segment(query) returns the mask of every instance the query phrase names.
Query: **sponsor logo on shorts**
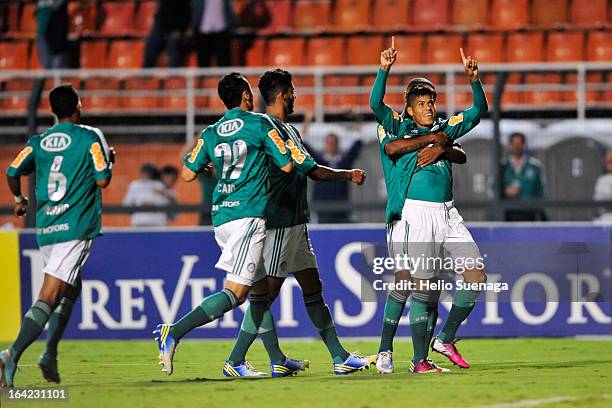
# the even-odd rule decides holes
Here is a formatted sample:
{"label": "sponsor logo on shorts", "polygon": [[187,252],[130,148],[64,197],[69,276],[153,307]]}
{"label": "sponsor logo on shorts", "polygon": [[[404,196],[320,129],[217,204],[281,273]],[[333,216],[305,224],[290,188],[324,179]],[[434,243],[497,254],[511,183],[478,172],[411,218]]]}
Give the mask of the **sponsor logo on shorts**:
{"label": "sponsor logo on shorts", "polygon": [[286,270],[287,266],[287,262],[285,261],[283,261],[280,265],[281,270],[284,272]]}
{"label": "sponsor logo on shorts", "polygon": [[231,136],[235,134],[240,131],[244,127],[244,123],[242,119],[236,118],[238,119],[233,119],[220,124],[217,128],[217,134],[224,137]]}
{"label": "sponsor logo on shorts", "polygon": [[51,206],[47,206],[45,209],[45,213],[47,216],[51,216],[60,215],[66,212],[70,206],[69,204],[59,204],[61,205]]}
{"label": "sponsor logo on shorts", "polygon": [[71,143],[71,139],[69,135],[62,133],[52,133],[42,139],[40,143],[41,148],[46,151],[51,152],[59,152],[64,150],[68,148]]}
{"label": "sponsor logo on shorts", "polygon": [[69,231],[70,227],[68,223],[63,223],[65,224],[59,224],[37,229],[37,233],[42,235],[47,234],[58,232]]}
{"label": "sponsor logo on shorts", "polygon": [[250,273],[254,272],[256,267],[257,266],[253,263],[249,263],[247,266],[247,271]]}

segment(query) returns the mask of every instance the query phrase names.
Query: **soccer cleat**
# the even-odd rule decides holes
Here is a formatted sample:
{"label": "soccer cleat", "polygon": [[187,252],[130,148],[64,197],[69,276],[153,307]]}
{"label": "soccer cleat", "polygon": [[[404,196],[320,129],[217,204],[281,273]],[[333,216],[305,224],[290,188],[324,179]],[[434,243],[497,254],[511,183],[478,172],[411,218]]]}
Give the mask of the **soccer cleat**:
{"label": "soccer cleat", "polygon": [[439,353],[445,356],[453,363],[458,366],[462,368],[470,368],[470,364],[463,358],[457,349],[455,345],[458,340],[455,340],[450,343],[444,343],[436,336],[432,341],[431,345],[431,349],[435,352]]}
{"label": "soccer cleat", "polygon": [[0,352],[0,388],[13,387],[13,382],[14,376],[17,366],[13,361],[13,360],[8,349]]}
{"label": "soccer cleat", "polygon": [[428,359],[421,359],[416,366],[411,360],[410,365],[410,372],[422,374],[427,373],[437,373],[450,372],[450,370],[446,368],[441,367],[437,365],[432,361]]}
{"label": "soccer cleat", "polygon": [[153,332],[158,336],[154,339],[157,340],[159,352],[160,352],[159,357],[160,361],[159,364],[163,366],[162,372],[166,372],[167,375],[171,375],[173,371],[173,360],[174,354],[178,345],[179,341],[177,340],[169,334],[172,325],[168,324],[159,324]]}
{"label": "soccer cleat", "polygon": [[334,374],[339,375],[345,375],[353,373],[357,371],[361,371],[364,369],[369,369],[370,364],[375,364],[377,359],[377,355],[367,356],[360,356],[354,353],[350,353],[349,357],[342,363],[334,363]]}
{"label": "soccer cleat", "polygon": [[232,366],[229,361],[226,361],[223,368],[223,374],[228,377],[264,377],[268,375],[264,372],[260,372],[253,367],[248,361],[245,361],[241,364],[236,366]]}
{"label": "soccer cleat", "polygon": [[39,357],[38,365],[40,369],[45,380],[49,382],[53,382],[59,384],[61,380],[60,377],[57,366],[57,359],[45,353],[44,353]]}
{"label": "soccer cleat", "polygon": [[386,351],[378,353],[376,361],[376,366],[378,373],[383,374],[390,374],[394,372],[394,368],[392,358],[392,351]]}
{"label": "soccer cleat", "polygon": [[286,357],[282,364],[277,364],[271,363],[271,377],[284,377],[288,376],[297,375],[299,371],[305,371],[305,369],[309,367],[309,360],[297,360]]}

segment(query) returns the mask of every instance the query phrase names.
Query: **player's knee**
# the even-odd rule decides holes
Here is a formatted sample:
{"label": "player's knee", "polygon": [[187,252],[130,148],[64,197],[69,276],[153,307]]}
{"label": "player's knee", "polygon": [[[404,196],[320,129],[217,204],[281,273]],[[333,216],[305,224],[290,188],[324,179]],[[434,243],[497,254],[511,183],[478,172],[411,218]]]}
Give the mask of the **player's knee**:
{"label": "player's knee", "polygon": [[406,282],[410,282],[411,280],[411,276],[409,271],[407,270],[402,270],[395,273],[395,283]]}
{"label": "player's knee", "polygon": [[466,270],[464,273],[464,279],[466,282],[473,283],[477,283],[479,284],[488,282],[487,281],[487,276],[484,270],[485,269],[472,269],[470,270]]}

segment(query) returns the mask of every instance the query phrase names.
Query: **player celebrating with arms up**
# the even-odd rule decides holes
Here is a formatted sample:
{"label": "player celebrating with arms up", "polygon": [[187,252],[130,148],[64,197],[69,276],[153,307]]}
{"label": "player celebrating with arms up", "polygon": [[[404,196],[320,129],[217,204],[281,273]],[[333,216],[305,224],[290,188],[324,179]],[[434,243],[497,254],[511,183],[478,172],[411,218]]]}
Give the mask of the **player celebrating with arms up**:
{"label": "player celebrating with arms up", "polygon": [[80,125],[81,103],[77,91],[70,85],[60,85],[49,93],[50,106],[59,123],[44,132],[29,139],[26,146],[18,155],[6,171],[9,188],[15,197],[15,215],[25,216],[28,200],[22,195],[20,177],[36,171],[36,198],[37,202],[36,223],[37,242],[44,257],[44,280],[38,298],[25,315],[18,337],[10,348],[0,353],[1,387],[11,387],[20,356],[39,336],[48,322],[49,324],[45,352],[41,355],[38,364],[46,381],[60,383],[60,378],[57,368],[57,347],[70,318],[73,307],[81,292],[81,272],[91,250],[93,238],[101,234],[101,216],[102,210],[101,189],[109,186],[114,152],[107,144],[102,132],[96,128]]}
{"label": "player celebrating with arms up", "polygon": [[[171,376],[173,369],[173,358],[178,341],[194,328],[207,324],[243,303],[252,288],[253,299],[267,298],[267,284],[265,272],[260,267],[265,236],[264,212],[267,205],[268,162],[272,161],[283,172],[290,173],[293,168],[290,153],[277,130],[264,115],[253,113],[253,96],[250,84],[240,73],[230,73],[222,78],[218,86],[218,94],[228,110],[220,120],[203,131],[194,149],[184,159],[182,178],[188,182],[194,181],[198,174],[206,170],[209,163],[213,163],[217,171],[218,180],[213,195],[212,217],[216,240],[222,252],[216,267],[227,272],[227,278],[224,289],[207,297],[195,308],[174,324],[159,324],[156,330],[162,370]],[[276,344],[275,353],[286,376],[305,369],[304,362],[286,358]],[[254,302],[253,323],[256,330],[261,326],[263,317],[268,308],[268,302]]]}
{"label": "player celebrating with arms up", "polygon": [[[346,170],[329,168],[317,164],[306,150],[298,130],[286,122],[287,116],[293,113],[296,96],[291,73],[281,69],[266,71],[259,80],[259,89],[267,105],[267,115],[277,128],[290,151],[297,171],[288,174],[283,172],[275,165],[271,164],[270,187],[270,199],[266,214],[267,233],[264,248],[264,261],[262,265],[269,278],[271,301],[276,298],[286,278],[292,273],[301,287],[307,312],[312,322],[317,329],[333,360],[334,373],[338,375],[349,374],[369,367],[374,358],[360,356],[347,352],[340,343],[330,311],[322,296],[322,286],[315,256],[308,235],[309,213],[307,199],[307,178],[320,181],[350,181],[360,186],[365,180],[365,173],[359,169]],[[242,370],[247,351],[258,333],[253,324],[251,316],[254,303],[250,306],[245,315],[237,342],[223,370],[226,376],[251,376],[255,374]],[[266,350],[278,343],[276,333],[263,326],[259,331]],[[272,375],[276,376],[280,372],[272,361]],[[264,322],[272,320],[266,316]]]}
{"label": "player celebrating with arms up", "polygon": [[[465,71],[472,87],[474,103],[472,107],[448,120],[436,118],[436,91],[432,83],[422,77],[410,82],[405,93],[406,107],[402,118],[383,103],[385,84],[388,73],[397,56],[393,41],[391,47],[381,53],[381,65],[372,92],[370,104],[379,122],[389,132],[398,135],[398,139],[384,138],[381,143],[386,154],[396,158],[401,174],[399,199],[403,201],[403,206],[400,225],[406,229],[406,255],[436,259],[442,253],[455,259],[462,258],[482,259],[470,233],[466,228],[452,201],[452,171],[449,156],[452,152],[447,144],[470,131],[487,111],[486,97],[478,76],[477,62],[460,50]],[[411,367],[414,372],[440,372],[444,370],[427,359],[427,351],[437,318],[437,307],[439,292],[422,289],[421,281],[434,279],[437,270],[428,269],[429,265],[421,263],[411,270],[412,277],[416,284],[410,309],[410,322],[413,341],[414,355]],[[454,344],[454,333],[474,307],[479,290],[460,290],[455,293],[452,309],[440,334],[432,343],[433,350],[446,356],[454,363],[466,369],[470,365],[461,357]],[[487,281],[483,268],[470,268],[463,273],[464,281],[471,283],[481,283]]]}

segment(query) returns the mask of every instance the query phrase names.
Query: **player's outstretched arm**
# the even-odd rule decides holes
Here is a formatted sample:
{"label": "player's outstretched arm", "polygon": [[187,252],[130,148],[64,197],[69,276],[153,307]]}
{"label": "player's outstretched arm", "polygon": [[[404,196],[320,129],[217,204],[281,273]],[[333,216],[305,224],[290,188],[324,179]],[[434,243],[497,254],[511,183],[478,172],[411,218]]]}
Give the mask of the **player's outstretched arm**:
{"label": "player's outstretched arm", "polygon": [[388,156],[399,156],[419,150],[424,148],[431,144],[435,144],[443,146],[447,143],[448,139],[446,135],[442,131],[421,136],[410,138],[402,138],[391,141],[385,144],[384,148],[385,152]]}
{"label": "player's outstretched arm", "polygon": [[362,185],[365,182],[366,174],[363,170],[359,169],[346,170],[342,169],[336,169],[319,165],[309,172],[308,175],[312,180],[321,181],[347,181],[352,182],[358,185]]}
{"label": "player's outstretched arm", "polygon": [[394,37],[392,37],[392,42],[391,47],[381,52],[380,61],[380,67],[375,80],[370,97],[370,106],[377,120],[385,129],[393,134],[397,134],[401,120],[400,116],[384,103],[384,98],[386,87],[386,82],[389,70],[395,61],[397,56],[397,51],[395,48]]}
{"label": "player's outstretched arm", "polygon": [[15,200],[14,214],[19,217],[23,217],[26,213],[27,208],[28,204],[28,198],[22,195],[20,176],[13,176],[7,175],[7,183],[11,192],[14,194]]}

